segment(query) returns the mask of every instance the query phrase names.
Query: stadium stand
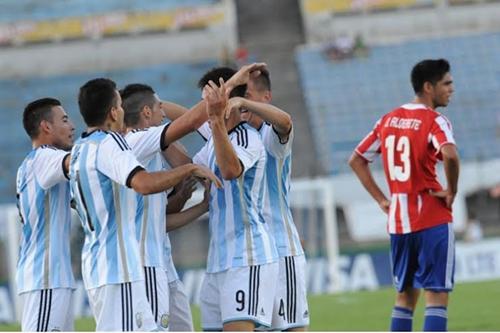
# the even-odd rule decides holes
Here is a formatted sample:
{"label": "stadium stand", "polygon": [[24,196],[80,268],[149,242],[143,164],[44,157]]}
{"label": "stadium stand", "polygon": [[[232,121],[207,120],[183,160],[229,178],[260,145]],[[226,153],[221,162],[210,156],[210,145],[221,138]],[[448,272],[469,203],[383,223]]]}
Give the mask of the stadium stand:
{"label": "stadium stand", "polygon": [[[0,159],[2,166],[0,170],[0,203],[9,203],[15,201],[15,183],[16,171],[22,160],[31,148],[29,139],[22,127],[22,113],[25,105],[31,100],[46,96],[53,96],[60,99],[62,103],[76,127],[75,133],[76,138],[85,128],[78,109],[77,98],[79,87],[89,79],[101,76],[113,78],[120,88],[128,83],[137,82],[143,82],[153,86],[161,98],[178,103],[187,107],[194,105],[200,99],[200,94],[196,86],[199,77],[207,70],[217,65],[217,61],[206,61],[201,63],[191,64],[167,64],[116,71],[56,76],[44,78],[34,78],[14,80],[0,80],[0,132],[7,134],[0,144]],[[184,142],[189,152],[194,153],[194,147],[201,145],[200,139],[194,134]]]}
{"label": "stadium stand", "polygon": [[307,107],[312,123],[314,140],[325,168],[331,174],[349,172],[347,161],[358,140],[366,134],[381,115],[395,107],[412,99],[413,94],[408,75],[412,65],[420,59],[442,57],[450,60],[455,83],[455,94],[451,103],[444,113],[451,120],[462,159],[466,161],[481,161],[500,157],[500,149],[498,133],[498,105],[500,105],[500,73],[495,65],[500,49],[500,33],[485,34],[413,41],[387,46],[378,46],[371,49],[368,56],[340,61],[332,61],[326,57],[323,46],[306,47],[298,51],[296,55]]}
{"label": "stadium stand", "polygon": [[180,8],[214,4],[219,0],[176,0],[162,1],[148,0],[144,1],[134,0],[109,0],[105,1],[95,0],[72,0],[70,5],[66,0],[3,0],[1,6],[0,19],[0,23],[22,21],[38,21],[51,20],[69,17],[91,16],[100,15],[111,12],[129,12],[146,11],[171,10]]}

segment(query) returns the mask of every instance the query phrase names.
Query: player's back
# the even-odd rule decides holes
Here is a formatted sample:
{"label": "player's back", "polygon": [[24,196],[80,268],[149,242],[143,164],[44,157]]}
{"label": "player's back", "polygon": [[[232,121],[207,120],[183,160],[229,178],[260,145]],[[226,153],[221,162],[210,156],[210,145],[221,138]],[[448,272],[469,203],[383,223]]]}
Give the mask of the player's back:
{"label": "player's back", "polygon": [[448,132],[451,139],[451,128],[446,118],[435,111],[422,105],[414,104],[406,104],[383,116],[379,128],[384,170],[392,193],[416,193],[428,190],[442,190],[441,186],[437,180],[435,166],[437,161],[440,157],[434,143],[430,140],[436,140],[435,136]]}
{"label": "player's back", "polygon": [[[127,206],[130,214],[135,215],[136,237],[139,242],[141,261],[144,266],[151,266],[165,268],[167,263],[163,255],[165,238],[165,222],[167,199],[167,193],[164,191],[157,193],[144,196],[131,189],[127,190]],[[164,170],[166,162],[161,154],[161,138],[166,126],[160,126],[141,129],[136,129],[129,132],[125,137],[133,152],[140,163],[144,165],[147,171],[152,172]]]}
{"label": "player's back", "polygon": [[124,139],[117,133],[98,130],[85,135],[75,143],[72,151],[71,162],[71,189],[86,236],[82,254],[82,273],[87,290],[108,284],[138,281],[143,279],[137,240],[135,236],[134,216],[130,216],[127,209],[126,194],[127,189],[124,185],[129,182],[130,175],[138,163],[135,159]]}
{"label": "player's back", "polygon": [[17,190],[19,211],[22,219],[22,231],[18,265],[16,270],[18,289],[20,293],[33,290],[53,288],[74,288],[74,280],[71,267],[69,238],[71,223],[69,185],[63,167],[63,162],[68,153],[47,145],[45,145],[31,151],[20,167],[17,174]]}
{"label": "player's back", "polygon": [[439,152],[442,145],[454,142],[450,123],[444,116],[430,108],[420,104],[405,104],[383,116],[377,123],[374,129],[362,142],[357,149],[358,153],[370,160],[368,152],[376,150],[382,155],[384,170],[391,194],[391,203],[388,228],[390,233],[405,233],[424,229],[438,224],[451,222],[451,212],[445,205],[443,201],[430,195],[428,191],[436,191],[443,190],[437,179],[435,167],[437,162],[441,157]]}

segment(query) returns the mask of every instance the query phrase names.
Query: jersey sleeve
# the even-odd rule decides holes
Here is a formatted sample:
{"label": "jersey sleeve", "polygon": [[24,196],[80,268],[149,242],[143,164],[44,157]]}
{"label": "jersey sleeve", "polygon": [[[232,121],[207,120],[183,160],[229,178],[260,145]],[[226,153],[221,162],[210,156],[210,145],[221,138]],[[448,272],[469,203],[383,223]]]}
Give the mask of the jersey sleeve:
{"label": "jersey sleeve", "polygon": [[170,124],[160,126],[150,127],[146,129],[133,131],[127,134],[126,140],[133,152],[137,159],[141,164],[146,165],[155,155],[168,147],[164,143],[165,132]]}
{"label": "jersey sleeve", "polygon": [[207,143],[194,155],[193,159],[193,163],[195,164],[202,165],[208,167],[209,167],[209,163],[208,158],[209,160],[208,151],[208,143]]}
{"label": "jersey sleeve", "polygon": [[261,134],[263,143],[266,150],[268,152],[273,156],[277,158],[284,158],[291,154],[293,138],[294,138],[294,131],[293,126],[289,134],[286,142],[283,142],[280,138],[278,134],[272,125],[264,124],[261,130]]}
{"label": "jersey sleeve", "polygon": [[429,140],[432,145],[436,151],[437,155],[440,151],[442,146],[446,144],[455,144],[455,140],[454,140],[452,128],[451,124],[447,118],[441,115],[440,115],[435,118],[430,130],[429,136]]}
{"label": "jersey sleeve", "polygon": [[64,161],[66,157],[70,154],[65,151],[53,148],[41,148],[36,160],[36,165],[33,169],[37,170],[37,180],[40,185],[43,189],[47,189],[51,187],[60,182],[68,180],[68,176],[64,170]]}
{"label": "jersey sleeve", "polygon": [[210,138],[212,134],[210,126],[208,121],[207,121],[197,129],[198,134],[206,141],[208,141]]}
{"label": "jersey sleeve", "polygon": [[375,156],[381,153],[380,129],[381,120],[377,121],[377,122],[372,130],[358,145],[355,149],[355,152],[361,156],[368,161],[372,162]]}
{"label": "jersey sleeve", "polygon": [[97,167],[99,171],[114,181],[124,186],[131,187],[130,184],[132,177],[139,171],[144,170],[144,166],[139,163],[127,142],[120,134],[116,133],[110,132],[107,138],[103,140],[98,151],[97,162]]}
{"label": "jersey sleeve", "polygon": [[244,173],[254,165],[261,157],[263,152],[265,152],[265,149],[259,134],[255,131],[252,131],[244,128],[242,129],[238,129],[239,132],[238,135],[233,136],[231,142],[236,153],[244,168],[243,173]]}

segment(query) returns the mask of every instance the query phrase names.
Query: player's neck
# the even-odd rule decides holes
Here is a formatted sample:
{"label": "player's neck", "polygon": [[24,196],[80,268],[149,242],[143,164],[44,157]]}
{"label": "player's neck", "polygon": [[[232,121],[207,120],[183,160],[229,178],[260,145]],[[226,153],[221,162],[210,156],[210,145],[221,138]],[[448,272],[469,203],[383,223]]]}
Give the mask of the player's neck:
{"label": "player's neck", "polygon": [[39,148],[40,146],[47,145],[53,145],[53,142],[47,138],[42,136],[41,138],[40,136],[36,139],[32,140],[32,148],[35,149]]}
{"label": "player's neck", "polygon": [[432,109],[435,109],[435,107],[434,103],[431,98],[427,98],[424,96],[416,96],[412,103],[417,104],[421,104],[426,106]]}

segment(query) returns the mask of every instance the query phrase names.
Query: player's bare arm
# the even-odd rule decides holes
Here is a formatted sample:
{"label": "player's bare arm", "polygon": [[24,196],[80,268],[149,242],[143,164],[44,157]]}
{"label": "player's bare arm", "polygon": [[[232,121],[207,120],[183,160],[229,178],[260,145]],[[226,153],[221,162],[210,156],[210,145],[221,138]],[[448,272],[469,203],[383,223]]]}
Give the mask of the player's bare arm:
{"label": "player's bare arm", "polygon": [[180,117],[189,111],[190,110],[185,107],[180,105],[169,101],[166,101],[162,100],[160,106],[166,117],[172,121]]}
{"label": "player's bare arm", "polygon": [[229,100],[225,118],[229,118],[231,112],[243,110],[254,113],[260,117],[266,122],[270,123],[276,131],[282,140],[287,140],[292,127],[292,119],[289,114],[277,107],[268,103],[259,102],[240,97],[234,97]]}
{"label": "player's bare arm", "polygon": [[144,195],[158,193],[167,189],[173,187],[185,178],[189,176],[194,176],[199,178],[206,179],[214,183],[217,188],[222,187],[222,183],[212,171],[203,166],[192,164],[187,164],[168,171],[149,172],[142,170],[133,175],[130,184],[133,189],[137,192]]}
{"label": "player's bare arm", "polygon": [[192,160],[187,153],[186,149],[178,142],[175,142],[168,146],[169,147],[165,150],[161,152],[166,161],[173,167],[177,167],[185,164],[192,163]]}
{"label": "player's bare arm", "polygon": [[167,217],[166,232],[171,232],[169,231],[175,230],[189,224],[194,221],[208,211],[209,207],[209,192],[210,186],[206,184],[205,187],[204,197],[201,202],[181,212],[171,214],[167,213]]}
{"label": "player's bare arm", "polygon": [[447,187],[445,190],[437,192],[431,192],[431,194],[437,197],[443,198],[446,202],[448,208],[451,208],[458,189],[459,165],[459,158],[457,150],[455,145],[451,144],[445,144],[441,149],[441,153],[443,157],[443,162],[447,183]]}
{"label": "player's bare arm", "polygon": [[260,75],[262,69],[266,69],[267,65],[264,63],[254,63],[242,66],[226,83],[226,90],[227,96],[236,86],[247,84],[249,80],[256,77]]}
{"label": "player's bare arm", "polygon": [[365,188],[376,201],[379,205],[382,210],[387,214],[389,212],[390,202],[375,181],[369,167],[368,161],[361,157],[358,153],[354,152],[351,156],[349,162],[350,166],[357,176],[362,184]]}
{"label": "player's bare arm", "polygon": [[227,96],[225,93],[225,85],[223,80],[221,78],[219,87],[212,81],[204,87],[207,105],[207,111],[212,128],[212,133],[217,163],[223,178],[227,180],[234,179],[240,176],[243,171],[243,167],[231,143],[227,134],[227,130],[224,117],[227,103]]}
{"label": "player's bare arm", "polygon": [[173,193],[170,194],[168,198],[168,203],[166,209],[166,214],[176,213],[180,212],[184,206],[187,201],[191,198],[192,194],[196,189],[198,182],[194,177],[188,177],[180,183],[174,187]]}

